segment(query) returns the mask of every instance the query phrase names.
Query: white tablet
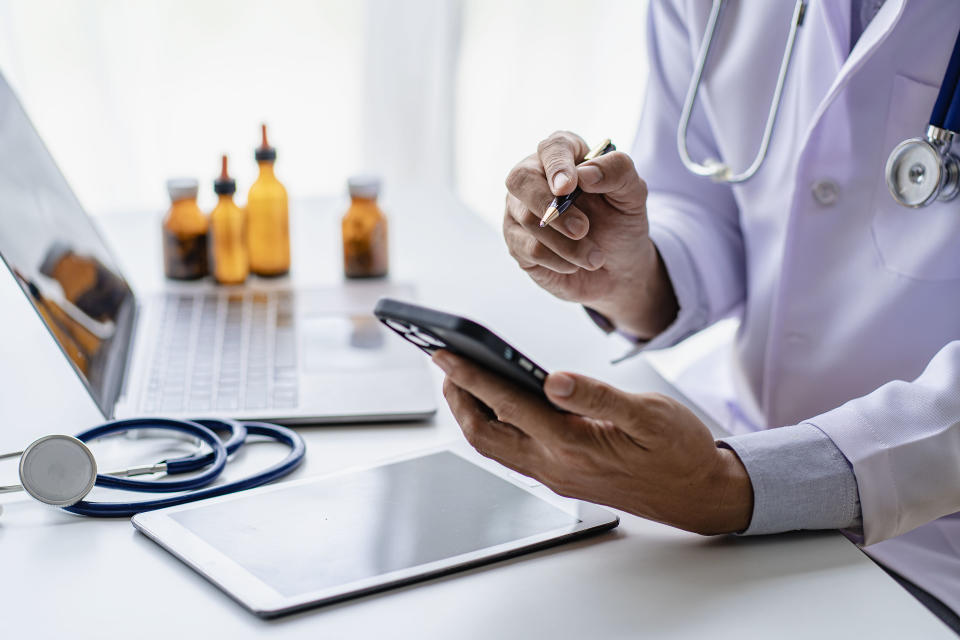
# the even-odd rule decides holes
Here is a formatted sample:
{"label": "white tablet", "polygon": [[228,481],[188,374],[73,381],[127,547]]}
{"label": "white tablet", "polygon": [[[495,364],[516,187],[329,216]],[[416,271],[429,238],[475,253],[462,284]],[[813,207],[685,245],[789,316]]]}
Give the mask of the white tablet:
{"label": "white tablet", "polygon": [[449,573],[613,528],[619,523],[616,515],[593,505],[564,499],[478,456],[444,449],[368,468],[279,484],[181,506],[136,515],[133,525],[257,615],[271,617]]}

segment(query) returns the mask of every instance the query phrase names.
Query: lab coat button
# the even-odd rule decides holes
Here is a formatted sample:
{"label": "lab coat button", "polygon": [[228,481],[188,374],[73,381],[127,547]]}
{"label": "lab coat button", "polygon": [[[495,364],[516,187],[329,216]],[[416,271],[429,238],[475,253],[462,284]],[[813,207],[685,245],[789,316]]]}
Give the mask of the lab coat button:
{"label": "lab coat button", "polygon": [[840,197],[840,186],[834,181],[825,179],[814,182],[811,188],[812,194],[815,200],[822,206],[827,207],[834,205]]}

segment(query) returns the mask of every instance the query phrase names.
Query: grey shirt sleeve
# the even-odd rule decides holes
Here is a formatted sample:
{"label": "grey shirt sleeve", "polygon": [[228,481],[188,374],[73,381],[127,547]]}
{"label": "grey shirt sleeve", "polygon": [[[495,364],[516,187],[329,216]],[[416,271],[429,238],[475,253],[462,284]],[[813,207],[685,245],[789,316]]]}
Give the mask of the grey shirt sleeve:
{"label": "grey shirt sleeve", "polygon": [[826,434],[811,423],[777,428],[719,439],[717,445],[732,449],[746,467],[753,488],[754,500],[752,519],[743,535],[766,534],[803,529],[860,529],[862,524],[858,488],[850,463]]}

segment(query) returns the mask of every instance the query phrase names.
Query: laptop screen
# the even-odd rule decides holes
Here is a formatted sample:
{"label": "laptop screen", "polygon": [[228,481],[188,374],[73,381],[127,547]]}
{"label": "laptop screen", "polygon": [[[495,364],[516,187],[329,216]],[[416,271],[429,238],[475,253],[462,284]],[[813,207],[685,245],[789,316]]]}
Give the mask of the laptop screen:
{"label": "laptop screen", "polygon": [[6,80],[0,74],[0,148],[4,157],[0,165],[0,255],[51,334],[105,416],[112,417],[114,404],[120,392],[134,316],[135,302],[132,291],[120,273],[108,249],[57,167]]}

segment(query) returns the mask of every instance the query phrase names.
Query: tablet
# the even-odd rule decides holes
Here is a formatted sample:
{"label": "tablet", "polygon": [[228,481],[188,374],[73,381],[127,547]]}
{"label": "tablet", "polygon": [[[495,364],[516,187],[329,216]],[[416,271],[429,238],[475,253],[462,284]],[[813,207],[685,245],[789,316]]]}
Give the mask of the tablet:
{"label": "tablet", "polygon": [[362,469],[274,485],[190,504],[135,515],[133,525],[258,616],[272,617],[442,575],[610,529],[619,523],[616,515],[599,507],[562,498],[492,462],[466,452],[441,450]]}

